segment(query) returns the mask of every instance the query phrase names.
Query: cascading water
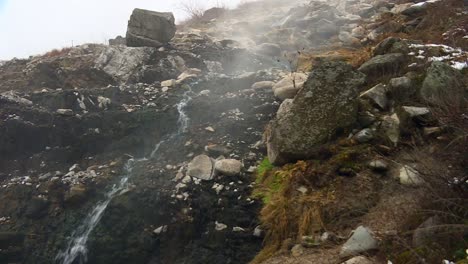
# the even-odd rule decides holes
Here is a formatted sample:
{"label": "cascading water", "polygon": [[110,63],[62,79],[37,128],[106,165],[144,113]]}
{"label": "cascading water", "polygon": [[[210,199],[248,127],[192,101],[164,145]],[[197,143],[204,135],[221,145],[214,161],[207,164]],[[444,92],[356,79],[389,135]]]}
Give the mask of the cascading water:
{"label": "cascading water", "polygon": [[[99,222],[107,207],[114,197],[116,197],[128,191],[128,180],[131,178],[133,169],[137,163],[148,160],[148,158],[134,159],[132,158],[127,161],[124,168],[125,173],[120,180],[119,183],[114,185],[111,190],[106,193],[105,199],[99,202],[88,215],[80,226],[73,233],[68,243],[66,250],[59,252],[56,257],[56,261],[65,264],[79,263],[81,264],[87,262],[87,242],[91,233]],[[192,98],[190,96],[191,92],[190,90],[183,94],[182,100],[177,105],[178,115],[178,130],[156,144],[153,150],[149,156],[149,158],[155,158],[159,150],[161,145],[174,139],[187,131],[189,119],[185,111],[185,108]]]}

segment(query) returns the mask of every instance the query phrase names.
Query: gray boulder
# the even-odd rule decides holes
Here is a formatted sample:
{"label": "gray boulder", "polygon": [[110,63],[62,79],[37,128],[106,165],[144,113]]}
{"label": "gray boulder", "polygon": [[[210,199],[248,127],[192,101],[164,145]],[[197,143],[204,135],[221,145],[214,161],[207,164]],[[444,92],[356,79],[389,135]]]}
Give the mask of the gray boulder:
{"label": "gray boulder", "polygon": [[127,46],[134,47],[140,47],[144,46],[155,47],[159,47],[169,42],[174,37],[176,30],[175,20],[172,13],[163,13],[140,9],[134,9],[128,24],[126,38]]}
{"label": "gray boulder", "polygon": [[270,43],[263,43],[255,47],[255,49],[254,49],[256,53],[266,56],[272,56],[270,57],[280,56],[281,54],[281,48],[278,44]]}
{"label": "gray boulder", "polygon": [[211,180],[213,176],[213,163],[211,159],[211,158],[206,155],[200,155],[198,156],[197,156],[189,163],[187,171],[187,175],[193,177],[203,180]]}
{"label": "gray boulder", "polygon": [[427,73],[425,78],[420,92],[423,99],[429,102],[434,103],[446,103],[452,100],[462,99],[464,95],[463,80],[461,73],[457,70],[442,62],[435,61],[431,65],[427,70]]}
{"label": "gray boulder", "polygon": [[242,167],[242,163],[240,161],[233,159],[222,159],[224,160],[220,160],[216,161],[215,166],[215,171],[218,173],[228,176],[234,176],[238,175],[241,171]]}
{"label": "gray boulder", "polygon": [[387,93],[387,89],[386,85],[382,84],[379,84],[361,94],[360,97],[368,99],[374,104],[378,106],[380,109],[384,110],[387,108],[389,101],[388,103]]}
{"label": "gray boulder", "polygon": [[357,103],[358,91],[365,78],[363,74],[353,70],[351,66],[343,62],[324,62],[311,73],[307,81],[286,110],[281,112],[269,125],[266,131],[266,136],[269,160],[273,163],[278,165],[293,161],[310,157],[319,145],[328,141],[340,130],[353,124],[357,118]]}
{"label": "gray boulder", "polygon": [[359,68],[360,71],[369,75],[374,74],[382,75],[385,74],[398,72],[406,60],[405,55],[398,53],[390,53],[383,55],[378,55],[366,62]]}

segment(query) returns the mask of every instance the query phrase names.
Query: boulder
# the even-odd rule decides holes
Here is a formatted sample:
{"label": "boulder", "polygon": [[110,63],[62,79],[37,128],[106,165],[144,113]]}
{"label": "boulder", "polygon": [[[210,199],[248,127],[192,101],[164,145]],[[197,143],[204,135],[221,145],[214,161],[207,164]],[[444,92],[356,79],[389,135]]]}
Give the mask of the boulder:
{"label": "boulder", "polygon": [[71,109],[57,109],[56,112],[58,115],[67,116],[73,116],[74,114],[73,110]]}
{"label": "boulder", "polygon": [[358,132],[354,137],[354,139],[360,143],[365,143],[370,141],[374,139],[374,132],[369,127]]}
{"label": "boulder", "polygon": [[335,136],[337,132],[353,124],[357,118],[357,103],[358,91],[365,79],[364,75],[356,71],[349,65],[343,62],[337,62],[325,61],[310,74],[309,78],[292,102],[290,106],[287,106],[288,110],[276,117],[269,125],[266,131],[266,136],[269,160],[274,164],[280,165],[288,162],[311,157],[319,145],[326,142]]}
{"label": "boulder", "polygon": [[234,176],[238,175],[241,171],[242,167],[242,163],[240,161],[233,159],[222,159],[224,160],[220,160],[216,161],[215,166],[215,171],[218,173],[228,176]]}
{"label": "boulder", "polygon": [[285,77],[273,86],[272,89],[274,93],[275,96],[281,100],[290,99],[294,98],[297,93],[302,87],[304,83],[307,79],[307,74],[303,73],[294,73]]}
{"label": "boulder", "polygon": [[380,109],[385,110],[388,106],[387,89],[386,85],[382,84],[379,84],[365,92],[360,95],[360,97],[365,98],[371,100],[373,104],[377,105]]}
{"label": "boulder", "polygon": [[405,55],[398,53],[390,53],[383,55],[378,55],[366,62],[359,68],[359,72],[360,71],[369,75],[376,74],[381,75],[385,74],[398,72],[401,67],[406,60]]}
{"label": "boulder", "polygon": [[189,163],[187,171],[187,175],[191,177],[193,177],[204,180],[211,180],[213,176],[213,163],[211,159],[211,158],[206,155],[201,155],[197,156]]}
{"label": "boulder", "polygon": [[378,241],[375,239],[371,230],[362,226],[360,226],[352,232],[352,235],[346,242],[343,246],[340,252],[340,257],[347,257],[355,255],[366,252],[370,250],[377,249],[378,247]]}
{"label": "boulder", "polygon": [[464,98],[464,88],[462,80],[463,80],[461,73],[457,70],[451,67],[445,63],[434,61],[431,65],[427,70],[426,76],[424,80],[420,93],[422,98],[427,101],[433,103],[446,103],[452,100],[456,100]]}
{"label": "boulder", "polygon": [[428,245],[429,243],[439,239],[441,237],[441,233],[443,234],[443,232],[438,232],[443,228],[437,227],[441,225],[441,221],[440,220],[437,216],[434,216],[429,218],[425,221],[419,226],[416,229],[413,234],[412,241],[413,246],[416,248],[420,248]]}
{"label": "boulder", "polygon": [[109,45],[112,46],[125,46],[126,44],[126,38],[123,38],[123,37],[119,35],[118,37],[117,35],[117,37],[113,39],[109,39]]}
{"label": "boulder", "polygon": [[151,47],[159,47],[169,42],[174,37],[176,30],[175,20],[172,13],[166,13],[150,11],[136,8],[133,12],[128,23],[126,38],[127,46],[132,47],[142,47],[146,46]]}

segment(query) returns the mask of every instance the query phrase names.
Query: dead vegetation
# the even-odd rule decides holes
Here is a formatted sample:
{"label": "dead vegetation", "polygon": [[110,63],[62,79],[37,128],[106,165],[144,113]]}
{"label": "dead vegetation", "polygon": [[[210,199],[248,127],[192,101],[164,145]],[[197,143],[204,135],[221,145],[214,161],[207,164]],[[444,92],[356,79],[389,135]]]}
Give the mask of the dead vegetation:
{"label": "dead vegetation", "polygon": [[45,53],[43,56],[43,57],[48,58],[63,56],[65,56],[73,49],[70,47],[64,47],[66,48],[58,49],[54,49],[50,51]]}

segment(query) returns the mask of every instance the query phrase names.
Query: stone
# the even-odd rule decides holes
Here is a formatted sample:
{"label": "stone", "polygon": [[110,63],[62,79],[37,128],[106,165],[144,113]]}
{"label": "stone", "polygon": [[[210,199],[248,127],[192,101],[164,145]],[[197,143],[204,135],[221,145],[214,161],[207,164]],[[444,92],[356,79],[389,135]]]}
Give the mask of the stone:
{"label": "stone", "polygon": [[235,232],[245,232],[245,229],[241,227],[233,227],[232,231]]}
{"label": "stone", "polygon": [[376,263],[363,256],[356,256],[342,263],[343,264],[373,264]]}
{"label": "stone", "polygon": [[287,115],[292,107],[293,99],[285,99],[281,104],[279,108],[278,109],[277,114],[277,118],[281,118]]}
{"label": "stone", "polygon": [[257,82],[252,85],[251,88],[251,89],[258,90],[270,89],[276,84],[272,81],[260,81],[262,82]]}
{"label": "stone", "polygon": [[422,116],[429,114],[430,112],[429,108],[425,107],[404,106],[403,106],[402,109],[403,111],[411,117],[415,117]]}
{"label": "stone", "polygon": [[388,89],[391,94],[393,98],[398,99],[403,101],[409,99],[409,97],[416,93],[416,90],[412,83],[412,81],[410,78],[403,76],[405,77],[392,78],[389,83],[389,87]]}
{"label": "stone", "polygon": [[162,87],[172,87],[176,85],[176,80],[172,79],[170,80],[162,81],[161,84]]}
{"label": "stone", "polygon": [[272,88],[275,96],[281,100],[290,99],[294,98],[298,91],[303,87],[304,83],[307,79],[307,74],[303,73],[292,73],[281,80],[275,84]]}
{"label": "stone", "polygon": [[399,38],[393,37],[388,37],[376,45],[373,50],[373,56],[382,55],[383,55],[389,52],[389,51],[395,43],[399,42],[400,40]]}
{"label": "stone", "polygon": [[123,38],[123,37],[119,35],[118,37],[117,35],[117,37],[113,39],[109,39],[109,45],[112,46],[126,46],[126,38]]}
{"label": "stone", "polygon": [[233,159],[224,159],[216,161],[215,166],[215,171],[218,173],[228,176],[234,176],[238,175],[241,171],[242,167],[242,163],[240,161]]}
{"label": "stone", "polygon": [[356,71],[349,65],[343,62],[337,62],[325,61],[312,71],[307,81],[292,102],[286,114],[281,114],[271,121],[265,132],[269,160],[275,165],[279,165],[300,159],[305,159],[314,154],[318,146],[334,137],[338,131],[355,123],[357,116],[358,102],[357,104],[358,91],[365,78],[363,74]]}
{"label": "stone", "polygon": [[110,46],[103,50],[99,56],[95,61],[96,68],[101,69],[108,74],[121,82],[125,82],[134,74],[139,70],[142,65],[146,63],[154,52],[154,50],[150,48],[144,47],[135,48],[131,48],[123,46]]}
{"label": "stone", "polygon": [[371,230],[362,226],[360,226],[352,232],[352,236],[348,239],[342,247],[340,253],[340,257],[347,257],[355,255],[369,251],[378,248],[378,242],[375,238]]}
{"label": "stone", "polygon": [[227,225],[222,223],[218,223],[216,220],[215,225],[215,230],[217,231],[221,231],[226,229],[227,227]]}
{"label": "stone", "polygon": [[206,155],[198,155],[188,164],[187,175],[191,177],[197,178],[203,180],[211,180],[213,176],[213,163],[211,159],[211,158]]}
{"label": "stone", "polygon": [[397,114],[392,114],[394,115],[388,115],[383,117],[381,128],[385,137],[395,146],[399,143],[400,137],[400,120]]}
{"label": "stone", "polygon": [[360,66],[359,71],[360,71],[369,75],[375,75],[373,74],[382,75],[398,72],[403,65],[406,60],[405,55],[398,53],[390,53],[383,55],[378,55],[374,57]]}
{"label": "stone", "polygon": [[389,166],[387,162],[383,160],[379,159],[375,160],[373,160],[367,165],[373,170],[379,172],[383,172],[387,171]]}
{"label": "stone", "polygon": [[253,236],[258,237],[259,237],[259,238],[263,236],[264,232],[261,228],[261,226],[258,226],[254,229]]}
{"label": "stone", "polygon": [[63,116],[73,116],[74,114],[73,110],[71,109],[58,109],[57,108],[56,113]]}
{"label": "stone", "polygon": [[374,139],[374,133],[371,128],[367,128],[360,131],[354,135],[354,139],[360,143],[366,143]]}
{"label": "stone", "polygon": [[163,226],[161,226],[157,228],[153,231],[153,234],[158,235],[159,235],[167,231],[168,227],[165,225]]}
{"label": "stone", "polygon": [[214,133],[212,132],[215,132],[215,129],[213,127],[209,126],[205,128],[206,131]]}
{"label": "stone", "polygon": [[291,250],[291,255],[294,257],[298,257],[304,254],[304,248],[301,244],[297,244],[293,246]]}
{"label": "stone", "polygon": [[127,46],[132,47],[142,47],[146,46],[151,47],[159,47],[169,42],[174,37],[176,30],[175,20],[172,13],[164,13],[135,8],[128,23],[126,38]]}
{"label": "stone", "polygon": [[464,92],[463,78],[460,72],[443,62],[434,61],[428,69],[420,91],[421,97],[428,102],[437,104],[450,103],[454,103],[458,100],[462,100],[464,97]]}
{"label": "stone", "polygon": [[276,57],[281,55],[281,48],[278,44],[270,43],[262,43],[254,48],[254,51],[259,54],[266,56]]}
{"label": "stone", "polygon": [[387,89],[386,85],[382,84],[379,84],[361,94],[360,97],[363,98],[369,99],[382,110],[386,110],[388,106]]}
{"label": "stone", "polygon": [[410,185],[417,186],[423,184],[423,180],[420,175],[418,171],[411,167],[406,165],[405,165],[400,168],[399,173],[399,180],[401,184],[406,185]]}

